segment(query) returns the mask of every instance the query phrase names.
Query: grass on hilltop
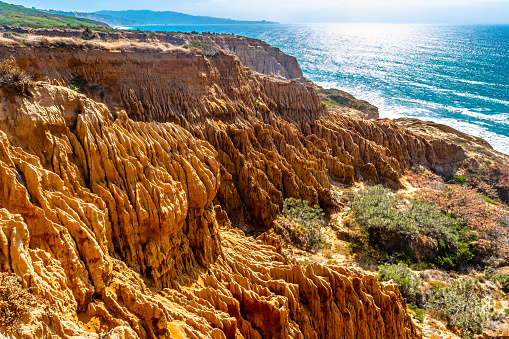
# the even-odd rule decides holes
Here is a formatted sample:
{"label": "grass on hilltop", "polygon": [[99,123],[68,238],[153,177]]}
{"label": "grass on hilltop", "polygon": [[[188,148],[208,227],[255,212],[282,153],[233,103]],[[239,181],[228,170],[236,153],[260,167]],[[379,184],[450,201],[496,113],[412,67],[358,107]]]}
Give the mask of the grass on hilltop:
{"label": "grass on hilltop", "polygon": [[55,27],[83,28],[88,26],[94,28],[103,28],[108,27],[106,24],[92,20],[72,17],[48,13],[39,10],[31,9],[16,5],[11,5],[6,3],[0,2],[0,26],[42,28]]}

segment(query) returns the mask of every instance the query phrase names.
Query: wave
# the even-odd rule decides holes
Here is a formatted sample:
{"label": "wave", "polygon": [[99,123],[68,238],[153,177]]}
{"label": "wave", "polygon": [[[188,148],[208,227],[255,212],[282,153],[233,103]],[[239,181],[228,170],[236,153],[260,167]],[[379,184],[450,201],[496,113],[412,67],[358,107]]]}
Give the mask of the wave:
{"label": "wave", "polygon": [[509,101],[500,99],[492,98],[484,96],[469,93],[459,92],[453,91],[454,94],[458,96],[469,98],[476,99],[488,102],[491,102],[503,105],[509,107]]}

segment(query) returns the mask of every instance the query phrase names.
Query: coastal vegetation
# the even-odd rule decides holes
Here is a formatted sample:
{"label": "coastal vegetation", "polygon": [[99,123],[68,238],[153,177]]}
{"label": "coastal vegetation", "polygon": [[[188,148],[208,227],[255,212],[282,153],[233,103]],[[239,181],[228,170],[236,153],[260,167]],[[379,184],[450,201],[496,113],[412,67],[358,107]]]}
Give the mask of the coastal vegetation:
{"label": "coastal vegetation", "polygon": [[339,104],[336,101],[332,100],[323,100],[322,98],[322,102],[328,106],[337,105]]}
{"label": "coastal vegetation", "polygon": [[25,317],[35,309],[42,308],[43,312],[49,315],[53,313],[54,309],[47,301],[40,297],[31,293],[28,289],[23,288],[16,275],[4,272],[0,272],[0,325],[4,327],[11,333],[16,332],[19,324],[19,320]]}
{"label": "coastal vegetation", "polygon": [[195,49],[199,49],[204,50],[209,48],[210,47],[206,44],[202,42],[197,41],[193,41],[188,44],[184,44],[183,47],[183,48],[190,49],[194,48]]}
{"label": "coastal vegetation", "polygon": [[10,88],[16,91],[21,94],[28,94],[28,89],[32,82],[31,76],[29,75],[16,64],[15,60],[11,57],[6,59],[0,60],[0,88]]}
{"label": "coastal vegetation", "polygon": [[322,230],[325,225],[324,216],[325,215],[319,205],[311,205],[305,200],[291,198],[287,198],[284,202],[282,213],[275,222],[274,231],[281,236],[286,243],[290,243],[310,251],[315,251],[323,248],[327,246],[327,242]]}
{"label": "coastal vegetation", "polygon": [[457,328],[463,338],[473,338],[477,335],[482,333],[482,324],[484,321],[498,317],[493,306],[493,300],[488,296],[478,280],[473,279],[464,281],[453,281],[450,286],[443,286],[438,284],[433,288],[433,292],[425,306],[426,310],[436,317],[444,320],[449,326]]}
{"label": "coastal vegetation", "polygon": [[57,27],[80,28],[88,27],[101,28],[109,27],[107,25],[93,20],[53,14],[33,9],[26,8],[19,5],[11,5],[0,1],[0,25],[3,26],[20,27],[43,28]]}
{"label": "coastal vegetation", "polygon": [[348,204],[353,213],[353,222],[359,225],[362,233],[354,246],[354,250],[372,253],[378,261],[387,262],[403,262],[409,264],[433,264],[437,267],[447,269],[457,269],[462,265],[468,264],[474,258],[474,253],[470,243],[475,240],[475,235],[459,224],[455,215],[447,213],[428,201],[415,200],[410,202],[395,197],[390,190],[381,186],[374,186],[360,189]]}
{"label": "coastal vegetation", "polygon": [[378,269],[378,280],[383,281],[388,281],[392,280],[399,285],[399,289],[401,293],[411,305],[422,305],[421,298],[421,287],[422,283],[417,274],[412,271],[407,265],[402,263],[392,265],[388,264],[380,265]]}

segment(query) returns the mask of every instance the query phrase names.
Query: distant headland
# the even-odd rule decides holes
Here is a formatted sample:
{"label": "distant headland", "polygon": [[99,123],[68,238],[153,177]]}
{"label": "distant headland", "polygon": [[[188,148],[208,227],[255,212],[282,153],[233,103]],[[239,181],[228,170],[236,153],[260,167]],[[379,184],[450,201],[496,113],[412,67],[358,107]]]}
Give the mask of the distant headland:
{"label": "distant headland", "polygon": [[48,12],[56,14],[71,16],[79,18],[83,18],[90,19],[106,23],[111,26],[124,26],[147,25],[195,25],[202,24],[206,25],[215,24],[276,24],[278,23],[264,20],[258,21],[242,21],[223,18],[218,18],[207,16],[198,16],[170,11],[132,10],[120,11],[112,11],[104,10],[91,13],[77,12],[69,12],[50,10]]}

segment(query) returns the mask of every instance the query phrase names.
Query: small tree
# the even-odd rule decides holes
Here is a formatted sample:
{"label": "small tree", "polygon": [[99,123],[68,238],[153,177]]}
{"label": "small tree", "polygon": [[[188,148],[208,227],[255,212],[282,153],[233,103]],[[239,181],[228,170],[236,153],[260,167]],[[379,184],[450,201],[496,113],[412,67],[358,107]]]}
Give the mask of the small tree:
{"label": "small tree", "polygon": [[475,334],[479,334],[482,329],[481,324],[490,318],[493,312],[493,307],[482,292],[482,288],[477,280],[468,280],[463,282],[457,281],[453,282],[452,287],[435,286],[433,294],[426,303],[426,309],[436,314],[439,313],[444,317],[449,326],[453,326],[460,329],[463,337],[473,338]]}
{"label": "small tree", "polygon": [[420,290],[421,282],[419,278],[407,265],[402,263],[394,265],[379,265],[378,280],[381,281],[387,281],[392,280],[398,284],[402,296],[406,298],[411,304],[418,305],[422,304],[419,297],[421,296]]}
{"label": "small tree", "polygon": [[284,202],[282,213],[275,222],[275,231],[281,235],[286,242],[291,242],[308,250],[313,251],[322,248],[326,242],[321,230],[324,225],[324,214],[319,205],[310,206],[306,200],[291,198],[287,198]]}

